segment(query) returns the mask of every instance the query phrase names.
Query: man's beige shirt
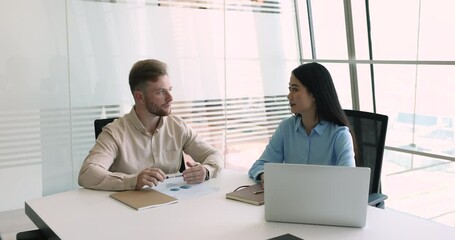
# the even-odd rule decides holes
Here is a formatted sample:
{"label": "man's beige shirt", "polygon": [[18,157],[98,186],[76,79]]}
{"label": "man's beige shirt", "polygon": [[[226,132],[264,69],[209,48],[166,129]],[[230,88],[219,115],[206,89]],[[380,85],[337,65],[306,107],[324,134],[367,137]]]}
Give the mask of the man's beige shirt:
{"label": "man's beige shirt", "polygon": [[138,174],[148,167],[159,168],[167,174],[175,173],[179,171],[182,161],[182,150],[195,161],[200,163],[210,171],[210,177],[216,177],[222,165],[222,156],[215,148],[201,139],[194,130],[189,127],[181,118],[171,115],[162,117],[154,134],[150,134],[145,128],[138,118],[133,107],[129,113],[107,125],[99,135],[95,144],[84,161],[79,174],[79,185],[88,188],[104,190],[126,190],[135,188]]}

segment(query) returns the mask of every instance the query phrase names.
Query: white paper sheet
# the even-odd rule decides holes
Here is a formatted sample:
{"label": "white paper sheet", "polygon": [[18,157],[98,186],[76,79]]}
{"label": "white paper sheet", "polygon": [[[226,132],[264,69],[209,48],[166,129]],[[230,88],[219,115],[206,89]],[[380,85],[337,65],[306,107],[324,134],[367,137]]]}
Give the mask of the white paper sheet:
{"label": "white paper sheet", "polygon": [[183,179],[183,177],[176,177],[174,178],[170,178],[165,180],[153,188],[154,189],[163,193],[181,200],[195,197],[199,197],[208,194],[216,192],[220,189],[219,188],[211,186],[206,182],[198,184],[187,184]]}

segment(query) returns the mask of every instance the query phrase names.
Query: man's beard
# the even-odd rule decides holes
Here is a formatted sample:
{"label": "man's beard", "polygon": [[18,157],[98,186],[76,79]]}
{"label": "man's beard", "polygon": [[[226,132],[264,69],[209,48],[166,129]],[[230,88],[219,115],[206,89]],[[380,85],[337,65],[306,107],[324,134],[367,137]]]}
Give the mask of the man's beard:
{"label": "man's beard", "polygon": [[168,116],[171,112],[171,110],[167,111],[166,111],[162,108],[159,106],[155,104],[146,102],[146,107],[149,112],[157,116]]}

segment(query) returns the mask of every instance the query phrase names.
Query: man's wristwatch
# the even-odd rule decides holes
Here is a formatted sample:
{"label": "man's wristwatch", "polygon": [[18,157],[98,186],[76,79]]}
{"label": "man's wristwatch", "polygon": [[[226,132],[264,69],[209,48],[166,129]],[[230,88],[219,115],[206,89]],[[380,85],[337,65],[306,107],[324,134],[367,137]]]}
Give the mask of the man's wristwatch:
{"label": "man's wristwatch", "polygon": [[210,174],[208,169],[206,168],[205,167],[206,172],[205,181],[209,180],[210,178]]}

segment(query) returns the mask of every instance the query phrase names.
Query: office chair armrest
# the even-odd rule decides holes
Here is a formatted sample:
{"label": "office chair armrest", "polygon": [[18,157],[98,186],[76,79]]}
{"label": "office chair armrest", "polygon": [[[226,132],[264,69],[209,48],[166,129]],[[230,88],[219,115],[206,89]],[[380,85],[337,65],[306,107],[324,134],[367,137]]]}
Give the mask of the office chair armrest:
{"label": "office chair armrest", "polygon": [[384,194],[378,193],[373,193],[369,195],[368,200],[368,204],[371,206],[376,206],[377,204],[382,202],[388,198],[388,196]]}

